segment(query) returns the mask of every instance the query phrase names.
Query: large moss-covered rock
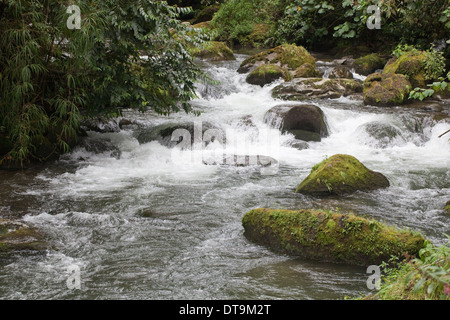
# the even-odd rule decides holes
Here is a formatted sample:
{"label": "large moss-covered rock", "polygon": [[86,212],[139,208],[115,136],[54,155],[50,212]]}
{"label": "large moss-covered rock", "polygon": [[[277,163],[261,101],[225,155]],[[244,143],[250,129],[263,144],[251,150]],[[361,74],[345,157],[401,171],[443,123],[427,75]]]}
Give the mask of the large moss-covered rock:
{"label": "large moss-covered rock", "polygon": [[279,79],[283,79],[288,82],[292,77],[288,70],[284,68],[277,65],[271,64],[264,64],[259,66],[254,70],[247,76],[246,81],[251,84],[263,86],[272,82]]}
{"label": "large moss-covered rock", "polygon": [[292,101],[300,101],[314,98],[327,99],[332,99],[361,93],[363,90],[363,85],[359,82],[353,79],[332,79],[312,78],[306,79],[302,78],[298,78],[285,83],[283,83],[275,87],[272,92],[272,96],[275,98]]}
{"label": "large moss-covered rock", "polygon": [[446,211],[449,212],[450,212],[450,200],[448,201],[447,202],[445,208]]}
{"label": "large moss-covered rock", "polygon": [[359,58],[355,60],[353,65],[356,73],[363,75],[368,75],[374,72],[379,69],[383,69],[386,63],[386,60],[375,53],[374,53]]}
{"label": "large moss-covered rock", "polygon": [[385,225],[375,220],[370,220],[356,215],[317,210],[302,210],[292,211],[260,208],[247,212],[242,219],[245,237],[251,241],[269,248],[273,251],[321,261],[366,266],[374,264],[378,265],[389,260],[392,256],[401,257],[406,253],[410,255],[416,255],[424,245],[425,240],[423,236],[409,230],[401,230],[392,226]]}
{"label": "large moss-covered rock", "polygon": [[318,107],[314,105],[280,105],[272,108],[267,112],[263,120],[272,127],[279,129],[284,133],[288,132],[294,135],[295,139],[306,141],[321,141],[321,138],[328,136],[328,129],[323,111]]}
{"label": "large moss-covered rock", "polygon": [[233,52],[224,42],[214,41],[210,41],[199,47],[193,47],[189,48],[190,53],[195,57],[208,60],[215,61],[219,61],[234,60],[236,59]]}
{"label": "large moss-covered rock", "polygon": [[35,229],[22,222],[3,219],[0,218],[0,252],[7,252],[27,250],[36,251],[40,251],[48,249],[50,246],[45,240],[44,236]]}
{"label": "large moss-covered rock", "polygon": [[292,45],[285,44],[265,51],[252,56],[244,60],[241,64],[238,70],[239,73],[245,73],[250,72],[257,68],[259,65],[266,64],[275,64],[293,71],[305,63],[309,63],[315,66],[315,60],[304,47]]}
{"label": "large moss-covered rock", "polygon": [[423,52],[407,52],[402,55],[398,58],[394,58],[388,61],[386,65],[383,70],[383,74],[400,74],[405,75],[410,82],[413,88],[420,87],[426,87],[427,82],[424,75],[424,68],[426,56]]}
{"label": "large moss-covered rock", "polygon": [[368,105],[385,107],[388,106],[395,106],[404,104],[408,102],[409,93],[411,89],[411,84],[404,75],[391,73],[387,74],[374,73],[370,75],[365,79],[364,83],[363,96],[364,104]]}
{"label": "large moss-covered rock", "polygon": [[338,154],[329,158],[314,166],[309,174],[300,184],[296,190],[297,193],[320,196],[335,195],[343,195],[352,193],[358,191],[367,191],[389,187],[390,184],[388,180],[383,174],[370,170],[354,157],[350,155]]}

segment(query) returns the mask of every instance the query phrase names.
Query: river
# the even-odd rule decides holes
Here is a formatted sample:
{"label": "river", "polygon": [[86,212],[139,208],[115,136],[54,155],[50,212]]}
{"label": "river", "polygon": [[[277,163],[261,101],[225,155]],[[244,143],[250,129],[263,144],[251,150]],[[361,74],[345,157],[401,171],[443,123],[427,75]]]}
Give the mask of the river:
{"label": "river", "polygon": [[[133,123],[119,132],[103,133],[90,132],[85,143],[55,162],[23,171],[0,173],[0,217],[20,217],[46,234],[54,249],[42,254],[16,254],[0,260],[0,299],[336,299],[368,293],[366,268],[319,262],[277,254],[250,242],[244,237],[241,219],[248,210],[261,207],[294,209],[320,208],[354,212],[402,227],[408,227],[420,231],[436,244],[445,242],[444,233],[450,234],[450,216],[443,209],[450,196],[450,144],[447,137],[437,138],[450,127],[447,121],[436,121],[409,108],[376,108],[363,106],[362,101],[345,98],[311,101],[323,110],[331,134],[319,142],[309,142],[309,148],[300,150],[290,146],[293,137],[267,127],[263,117],[272,106],[288,103],[271,98],[271,90],[277,83],[262,87],[246,84],[244,75],[235,72],[246,55],[238,53],[236,62],[202,63],[210,75],[221,83],[217,86],[198,86],[199,98],[193,101],[195,108],[204,112],[198,117],[182,113],[164,117],[149,112],[141,114],[128,110],[123,115]],[[352,154],[370,169],[384,173],[392,183],[389,188],[367,193],[358,193],[343,197],[315,198],[294,193],[295,188],[308,174],[313,165],[336,153]],[[259,165],[241,166],[223,164],[207,165],[201,160],[206,156],[216,156],[221,144],[217,141],[205,147],[182,151],[164,146],[157,141],[138,143],[139,134],[159,124],[169,122],[212,123],[227,133],[227,153],[271,156],[279,162],[267,171]],[[391,139],[373,137],[364,130],[367,123],[389,124],[398,134]],[[70,270],[77,270],[80,283],[76,288],[69,286]],[[92,146],[106,141],[111,147],[95,152]],[[448,104],[443,107],[448,114],[450,108]]]}

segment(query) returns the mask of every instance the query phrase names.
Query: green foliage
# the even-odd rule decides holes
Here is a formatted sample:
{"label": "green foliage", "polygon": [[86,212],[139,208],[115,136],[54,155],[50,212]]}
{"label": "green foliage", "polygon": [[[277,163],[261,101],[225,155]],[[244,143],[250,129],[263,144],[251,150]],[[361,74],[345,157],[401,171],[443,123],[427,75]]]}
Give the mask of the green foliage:
{"label": "green foliage", "polygon": [[427,98],[432,96],[437,92],[441,92],[450,91],[450,71],[447,75],[447,80],[443,77],[439,77],[438,80],[427,86],[430,88],[416,88],[410,91],[409,98],[410,99],[417,99],[421,101],[422,101]]}
{"label": "green foliage", "polygon": [[[286,3],[281,19],[276,20],[277,25],[274,34],[279,43],[287,42],[312,45],[324,39],[358,39],[374,41],[375,37],[380,38],[384,37],[396,41],[403,41],[407,43],[422,44],[446,38],[450,27],[450,10],[448,6],[448,0],[420,1],[412,0],[399,1],[391,0],[378,1],[362,0],[346,0],[342,1],[332,0],[294,0]],[[366,11],[370,5],[379,5],[381,16],[381,30],[369,30],[366,25],[368,18],[373,14]]]}
{"label": "green foliage", "polygon": [[274,22],[274,8],[278,5],[278,1],[250,0],[227,0],[221,7],[212,20],[211,24],[217,31],[219,40],[230,42],[234,44],[247,45],[250,40],[249,37],[257,28],[257,24],[264,24]]}
{"label": "green foliage", "polygon": [[441,246],[436,246],[429,242],[427,242],[425,247],[420,250],[417,257],[402,262],[393,267],[387,267],[384,271],[384,282],[380,290],[375,296],[376,298],[389,300],[400,299],[415,299],[450,300],[450,238],[447,234],[448,242]]}
{"label": "green foliage", "polygon": [[0,162],[7,160],[23,163],[36,156],[38,146],[32,141],[52,141],[59,152],[67,152],[76,138],[82,115],[120,113],[120,108],[129,107],[144,111],[149,107],[162,114],[181,111],[192,112],[189,101],[195,94],[195,81],[202,78],[202,73],[186,49],[187,45],[197,45],[202,42],[201,30],[194,30],[180,23],[177,18],[180,13],[187,13],[189,9],[168,6],[166,2],[145,0],[141,1],[98,1],[90,0],[78,2],[82,16],[81,29],[68,29],[67,22],[69,15],[66,3],[61,1],[40,0],[19,1],[7,0],[0,2],[0,127],[13,145],[12,149]]}

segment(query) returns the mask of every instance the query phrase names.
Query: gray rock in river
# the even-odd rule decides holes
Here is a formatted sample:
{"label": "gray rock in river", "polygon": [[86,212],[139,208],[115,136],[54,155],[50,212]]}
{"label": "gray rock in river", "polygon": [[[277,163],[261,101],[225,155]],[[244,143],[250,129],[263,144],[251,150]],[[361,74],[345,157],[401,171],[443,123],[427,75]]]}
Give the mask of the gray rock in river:
{"label": "gray rock in river", "polygon": [[362,125],[357,129],[357,136],[360,141],[364,143],[372,146],[378,148],[385,148],[397,142],[406,142],[401,132],[398,128],[391,124],[385,123],[378,121],[372,121],[374,122],[369,122]]}
{"label": "gray rock in river", "polygon": [[205,143],[205,145],[218,139],[222,144],[225,143],[225,134],[222,130],[210,123],[206,122],[199,122],[198,125],[193,122],[174,123],[170,122],[148,128],[137,134],[137,139],[140,144],[148,143],[154,141],[158,141],[163,145],[171,148],[177,146],[183,149],[188,149],[195,143]]}
{"label": "gray rock in river", "polygon": [[291,81],[283,83],[275,87],[272,92],[273,97],[285,100],[296,101],[294,100],[300,101],[317,98],[320,99],[334,99],[355,94],[363,93],[363,86],[359,81],[352,79],[333,79],[311,78],[296,78]]}
{"label": "gray rock in river", "polygon": [[50,245],[45,240],[43,235],[34,228],[22,222],[4,219],[0,219],[0,253],[20,251],[44,251],[50,248]]}
{"label": "gray rock in river", "polygon": [[314,105],[280,105],[272,108],[265,114],[264,121],[274,128],[280,129],[283,133],[288,132],[294,135],[294,138],[305,141],[321,141],[321,138],[328,136],[328,129],[323,111],[318,107]]}

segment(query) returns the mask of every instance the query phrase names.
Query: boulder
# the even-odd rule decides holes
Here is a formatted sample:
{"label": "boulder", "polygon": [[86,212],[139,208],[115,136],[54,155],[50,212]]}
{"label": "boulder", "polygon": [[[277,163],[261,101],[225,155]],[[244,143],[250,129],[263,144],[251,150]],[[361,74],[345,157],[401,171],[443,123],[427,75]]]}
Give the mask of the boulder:
{"label": "boulder", "polygon": [[264,64],[259,66],[254,70],[247,75],[246,81],[251,84],[263,86],[272,82],[279,79],[283,79],[288,82],[292,77],[290,73],[286,69],[274,64]]}
{"label": "boulder", "polygon": [[237,71],[240,73],[247,73],[252,71],[262,64],[274,64],[292,71],[296,69],[305,63],[310,63],[311,65],[315,65],[315,60],[304,47],[292,45],[284,44],[249,57],[243,61]]}
{"label": "boulder", "polygon": [[26,250],[27,251],[42,251],[46,250],[50,248],[49,244],[45,241],[44,236],[38,232],[35,228],[31,227],[26,224],[22,222],[10,220],[2,219],[0,217],[0,253]]}
{"label": "boulder", "polygon": [[361,93],[363,90],[363,85],[359,82],[353,79],[332,79],[312,78],[306,79],[302,78],[298,78],[285,83],[283,83],[275,87],[272,91],[272,95],[274,98],[293,101],[301,101],[314,98],[327,99],[335,99],[343,96],[347,96]]}
{"label": "boulder", "polygon": [[448,201],[447,202],[445,206],[445,211],[450,212],[450,200]]}
{"label": "boulder", "polygon": [[319,196],[338,195],[344,195],[359,191],[369,191],[381,188],[386,188],[390,186],[389,180],[383,174],[370,170],[354,157],[349,155],[337,154],[315,165],[308,176],[303,180],[295,191],[302,194]]}
{"label": "boulder", "polygon": [[[136,138],[140,144],[148,143],[153,141],[157,141],[163,145],[171,148],[177,146],[183,149],[190,149],[194,143],[203,143],[207,144],[209,141],[213,141],[218,138],[220,142],[225,143],[225,136],[224,132],[208,122],[203,122],[197,126],[194,122],[177,123],[169,122],[146,129],[138,133]],[[208,135],[206,137],[204,133],[208,131]]]}
{"label": "boulder", "polygon": [[193,25],[204,22],[211,21],[215,14],[220,8],[220,6],[218,5],[210,5],[212,6],[207,6],[200,10],[193,20],[191,22]]}
{"label": "boulder", "polygon": [[412,88],[420,87],[425,88],[427,83],[425,76],[425,72],[424,67],[426,58],[426,54],[419,52],[413,51],[411,52],[407,52],[402,55],[398,58],[394,57],[388,61],[383,70],[383,74],[400,74],[406,76],[411,84]]}
{"label": "boulder", "polygon": [[274,128],[280,129],[282,133],[290,133],[294,135],[295,139],[306,141],[321,141],[321,138],[328,136],[328,129],[323,111],[318,107],[314,105],[280,105],[272,108],[267,112],[264,118],[264,121]]}
{"label": "boulder", "polygon": [[353,79],[353,75],[350,71],[349,68],[342,66],[337,66],[332,69],[328,76],[329,79],[342,79],[340,78],[347,79]]}
{"label": "boulder", "polygon": [[214,41],[210,41],[199,47],[193,47],[189,48],[189,52],[195,57],[208,60],[215,61],[219,61],[234,60],[236,59],[233,52],[224,42]]}
{"label": "boulder", "polygon": [[385,107],[390,106],[395,106],[404,104],[408,102],[409,93],[411,89],[411,84],[404,75],[391,73],[387,74],[375,73],[370,75],[365,79],[364,83],[363,96],[364,104],[368,105]]}
{"label": "boulder", "polygon": [[309,63],[304,63],[294,71],[294,73],[293,77],[296,78],[316,78],[320,76],[320,75],[319,71],[315,68],[315,66]]}
{"label": "boulder", "polygon": [[363,75],[368,75],[375,72],[376,70],[381,69],[385,66],[386,60],[375,53],[374,53],[359,58],[354,61],[353,66],[354,68],[356,73]]}
{"label": "boulder", "polygon": [[392,256],[403,258],[404,254],[415,255],[425,246],[425,239],[421,234],[405,229],[400,229],[383,224],[375,220],[364,218],[351,213],[347,214],[329,211],[315,210],[293,210],[259,208],[250,211],[245,214],[242,220],[244,235],[248,240],[266,247],[275,252],[326,262],[339,263],[362,266],[379,265],[383,262],[388,262]]}

